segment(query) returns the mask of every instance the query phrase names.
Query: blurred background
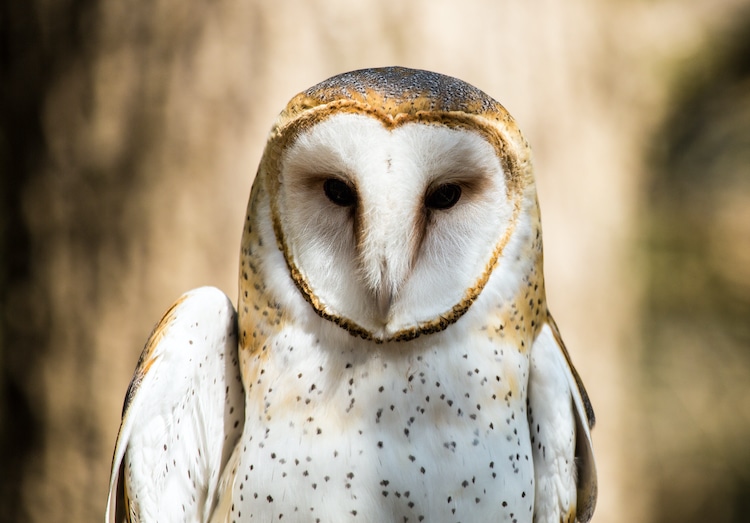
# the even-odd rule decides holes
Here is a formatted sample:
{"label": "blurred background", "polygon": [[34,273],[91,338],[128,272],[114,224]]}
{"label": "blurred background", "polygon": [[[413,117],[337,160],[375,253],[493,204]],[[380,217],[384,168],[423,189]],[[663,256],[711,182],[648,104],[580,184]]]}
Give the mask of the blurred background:
{"label": "blurred background", "polygon": [[746,0],[584,0],[519,2],[508,0],[362,0],[200,0],[196,1],[10,0],[0,6],[1,113],[0,152],[0,522],[95,521],[104,513],[111,457],[124,395],[139,353],[154,323],[177,296],[193,287],[211,283],[236,297],[239,245],[246,201],[267,133],[277,113],[295,93],[334,74],[363,67],[398,65],[434,70],[467,80],[499,100],[515,116],[534,150],[544,229],[549,304],[597,409],[596,443],[600,491],[596,522],[741,522],[750,514],[750,2]]}

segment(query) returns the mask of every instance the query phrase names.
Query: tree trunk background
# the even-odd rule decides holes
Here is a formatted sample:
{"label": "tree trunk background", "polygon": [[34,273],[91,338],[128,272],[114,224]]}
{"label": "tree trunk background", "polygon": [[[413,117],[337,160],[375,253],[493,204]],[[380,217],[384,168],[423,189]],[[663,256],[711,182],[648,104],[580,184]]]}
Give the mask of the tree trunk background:
{"label": "tree trunk background", "polygon": [[0,521],[95,521],[104,514],[111,458],[124,394],[143,343],[164,309],[185,290],[209,283],[236,297],[239,245],[245,207],[266,135],[277,113],[294,94],[336,73],[364,67],[398,65],[435,70],[471,82],[503,103],[518,121],[533,149],[543,217],[549,302],[599,415],[594,434],[601,488],[595,522],[742,520],[750,491],[750,354],[750,135],[750,7],[746,0],[513,2],[505,0],[351,2],[347,0],[199,1],[9,0],[0,7],[2,118],[0,151]]}

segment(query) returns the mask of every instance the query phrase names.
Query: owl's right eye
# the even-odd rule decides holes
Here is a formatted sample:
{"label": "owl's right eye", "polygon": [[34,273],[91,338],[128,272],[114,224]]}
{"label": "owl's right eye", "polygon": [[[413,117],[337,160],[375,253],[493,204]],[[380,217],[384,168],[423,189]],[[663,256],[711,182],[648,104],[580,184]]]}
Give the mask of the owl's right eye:
{"label": "owl's right eye", "polygon": [[357,200],[355,190],[342,180],[334,178],[330,178],[325,180],[323,187],[326,197],[335,204],[344,207],[348,207],[354,205]]}

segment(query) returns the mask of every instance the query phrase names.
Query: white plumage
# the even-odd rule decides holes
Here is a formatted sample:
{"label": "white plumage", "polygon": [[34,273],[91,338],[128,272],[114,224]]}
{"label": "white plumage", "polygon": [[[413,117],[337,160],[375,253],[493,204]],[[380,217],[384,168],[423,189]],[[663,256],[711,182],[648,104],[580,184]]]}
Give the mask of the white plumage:
{"label": "white plumage", "polygon": [[[207,521],[214,508],[218,479],[241,432],[244,419],[244,404],[237,352],[236,314],[230,300],[218,289],[206,287],[188,292],[174,304],[154,330],[144,350],[127,394],[122,423],[115,451],[107,512],[110,520],[114,517],[118,483],[122,490],[124,479],[128,487],[127,506],[121,505],[134,521]],[[121,466],[122,476],[117,478]]]}
{"label": "white plumage", "polygon": [[545,304],[541,228],[528,147],[510,116],[496,101],[460,80],[424,71],[389,68],[350,72],[330,79],[296,96],[280,116],[270,136],[251,195],[242,243],[238,317],[221,291],[201,288],[181,298],[156,328],[140,360],[128,397],[113,465],[108,520],[115,519],[115,508],[129,521],[533,521],[538,522],[589,521],[596,502],[596,476],[589,429],[594,413]]}

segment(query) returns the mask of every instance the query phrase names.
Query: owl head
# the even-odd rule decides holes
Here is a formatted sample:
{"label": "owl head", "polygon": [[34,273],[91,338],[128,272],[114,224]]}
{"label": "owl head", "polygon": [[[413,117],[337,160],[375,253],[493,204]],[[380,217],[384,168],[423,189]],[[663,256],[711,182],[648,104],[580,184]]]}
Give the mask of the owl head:
{"label": "owl head", "polygon": [[426,71],[393,67],[355,71],[335,76],[295,96],[280,115],[271,131],[254,185],[248,213],[248,228],[255,223],[275,240],[274,258],[283,257],[283,264],[259,259],[250,238],[243,243],[243,266],[265,264],[265,271],[281,273],[294,284],[294,297],[271,297],[294,302],[358,337],[376,342],[403,341],[442,331],[465,315],[485,290],[513,294],[531,269],[541,264],[541,238],[529,148],[511,116],[498,102],[462,80]]}

